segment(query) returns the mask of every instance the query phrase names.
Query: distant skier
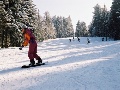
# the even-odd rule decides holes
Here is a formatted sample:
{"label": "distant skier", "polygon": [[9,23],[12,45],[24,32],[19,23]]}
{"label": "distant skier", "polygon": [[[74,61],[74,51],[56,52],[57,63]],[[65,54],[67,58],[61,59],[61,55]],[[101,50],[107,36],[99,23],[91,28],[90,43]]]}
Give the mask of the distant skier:
{"label": "distant skier", "polygon": [[90,42],[90,41],[87,37],[87,44],[91,43]]}
{"label": "distant skier", "polygon": [[102,41],[104,41],[104,37],[103,36]]}
{"label": "distant skier", "polygon": [[68,40],[71,42],[71,39]]}
{"label": "distant skier", "polygon": [[34,57],[35,58],[37,58],[35,59],[39,61],[35,64],[37,64],[42,63],[42,58],[41,60],[40,56],[37,55],[37,44],[35,38],[35,37],[30,29],[27,28],[27,26],[23,26],[22,28],[22,32],[24,36],[24,41],[22,45],[19,49],[22,50],[23,47],[28,45],[29,42],[29,47],[28,56],[30,60],[30,64],[28,65],[33,66],[35,65]]}
{"label": "distant skier", "polygon": [[80,38],[78,36],[77,38],[80,43]]}

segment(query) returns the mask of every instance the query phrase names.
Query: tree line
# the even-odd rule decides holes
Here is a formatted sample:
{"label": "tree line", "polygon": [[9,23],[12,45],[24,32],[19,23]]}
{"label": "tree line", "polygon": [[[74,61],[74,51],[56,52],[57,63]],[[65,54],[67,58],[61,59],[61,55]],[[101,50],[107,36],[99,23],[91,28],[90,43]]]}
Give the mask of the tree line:
{"label": "tree line", "polygon": [[88,28],[85,23],[85,22],[82,21],[81,23],[80,20],[77,22],[76,27],[76,35],[77,37],[84,36],[100,37],[106,37],[106,41],[107,41],[107,37],[111,38],[115,40],[120,40],[120,0],[113,0],[112,5],[110,11],[107,10],[106,6],[105,4],[103,8],[98,4],[97,3],[94,7],[93,17],[91,22],[89,26],[88,24]]}
{"label": "tree line", "polygon": [[67,18],[59,16],[57,16],[51,17],[49,13],[49,12],[46,11],[44,14],[44,16],[42,16],[39,14],[39,10],[35,8],[35,5],[34,5],[32,0],[0,0],[0,45],[3,49],[3,47],[14,46],[20,46],[22,42],[23,37],[22,36],[21,29],[23,25],[27,25],[29,28],[33,30],[36,37],[38,41],[42,41],[48,39],[60,38],[67,37],[71,37],[73,35],[74,31],[72,25],[70,16],[67,17]]}
{"label": "tree line", "polygon": [[[35,7],[32,0],[0,0],[0,45],[3,49],[3,47],[16,46],[20,46],[22,42],[23,38],[22,36],[21,29],[23,25],[27,25],[29,28],[33,30],[36,37],[38,41],[42,41],[48,39],[63,38],[70,37],[74,37],[74,31],[71,18],[70,16],[66,17],[59,16],[55,16],[51,17],[49,12],[47,10],[44,14],[44,16],[42,16],[39,14],[39,10],[36,8]],[[91,25],[86,26],[86,23],[83,21],[78,20],[77,25],[76,23],[75,36],[78,37],[96,36],[101,37],[109,37],[119,41],[120,37],[120,31],[119,33],[120,27],[120,1],[118,0],[113,0],[112,4],[111,9],[109,12],[104,4],[104,6],[103,8],[98,4],[95,5],[97,6],[94,6],[93,18],[90,24]]]}

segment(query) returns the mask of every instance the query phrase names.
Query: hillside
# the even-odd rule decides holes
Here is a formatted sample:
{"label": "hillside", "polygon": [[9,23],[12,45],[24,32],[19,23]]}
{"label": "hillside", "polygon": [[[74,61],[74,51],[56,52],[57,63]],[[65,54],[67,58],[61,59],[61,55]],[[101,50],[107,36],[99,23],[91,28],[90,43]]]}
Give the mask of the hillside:
{"label": "hillside", "polygon": [[38,54],[40,55],[44,62],[48,61],[48,64],[43,66],[34,67],[25,69],[20,68],[21,66],[25,64],[29,64],[29,60],[27,56],[28,48],[28,47],[23,48],[22,52],[16,47],[11,47],[7,49],[0,49],[0,90],[119,90],[120,88],[120,41],[101,41],[101,38],[89,38],[91,43],[87,44],[87,39],[85,36],[84,38],[80,38],[80,42],[77,41],[77,37],[74,41],[69,42],[69,38],[65,38],[59,39],[59,38],[52,40],[48,40],[43,42],[39,42],[38,45]]}

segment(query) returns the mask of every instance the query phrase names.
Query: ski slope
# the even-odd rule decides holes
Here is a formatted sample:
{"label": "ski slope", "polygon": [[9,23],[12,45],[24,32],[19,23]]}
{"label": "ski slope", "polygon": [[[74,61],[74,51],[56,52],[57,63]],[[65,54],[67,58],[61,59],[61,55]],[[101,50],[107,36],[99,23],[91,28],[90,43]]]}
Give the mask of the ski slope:
{"label": "ski slope", "polygon": [[49,40],[42,42],[38,43],[38,54],[40,55],[44,62],[48,61],[48,64],[43,66],[34,67],[30,68],[22,69],[21,66],[25,64],[29,64],[29,60],[27,56],[28,48],[28,47],[23,48],[23,50],[20,50],[16,47],[11,47],[7,49],[0,49],[0,90],[120,90],[120,41],[101,41],[101,38],[95,38],[93,37],[89,38],[91,42],[90,44],[87,44],[87,39],[86,37],[82,37],[80,42],[77,41],[76,37],[74,41],[69,42],[69,38],[65,38],[61,39],[58,38],[53,40]]}

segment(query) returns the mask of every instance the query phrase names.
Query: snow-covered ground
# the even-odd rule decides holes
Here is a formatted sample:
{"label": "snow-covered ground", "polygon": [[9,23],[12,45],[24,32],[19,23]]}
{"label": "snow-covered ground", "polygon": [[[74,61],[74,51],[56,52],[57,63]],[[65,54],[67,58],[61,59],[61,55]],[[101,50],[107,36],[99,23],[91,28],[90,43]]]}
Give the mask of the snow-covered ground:
{"label": "snow-covered ground", "polygon": [[28,48],[28,47],[23,48],[20,52],[19,48],[11,47],[7,49],[0,49],[0,90],[120,90],[120,41],[101,41],[101,38],[89,38],[91,42],[90,44],[86,44],[87,42],[87,38],[83,37],[85,38],[80,38],[81,42],[78,42],[76,38],[75,37],[75,41],[69,42],[68,38],[66,39],[61,39],[49,40],[42,42],[38,43],[38,54],[40,55],[44,62],[48,61],[47,65],[22,69],[21,66],[25,64],[29,64],[29,60],[27,56]]}

